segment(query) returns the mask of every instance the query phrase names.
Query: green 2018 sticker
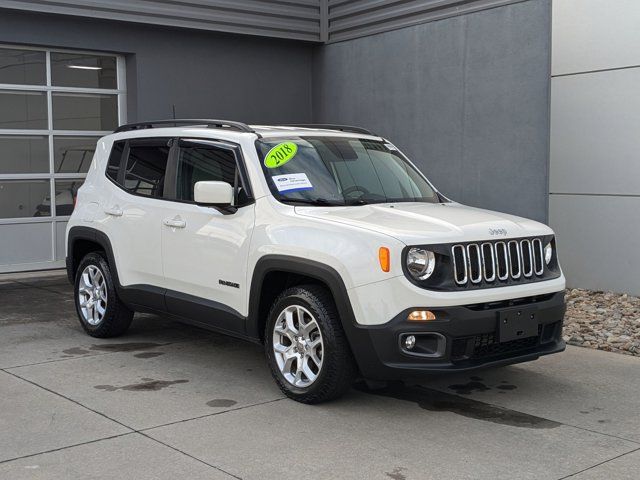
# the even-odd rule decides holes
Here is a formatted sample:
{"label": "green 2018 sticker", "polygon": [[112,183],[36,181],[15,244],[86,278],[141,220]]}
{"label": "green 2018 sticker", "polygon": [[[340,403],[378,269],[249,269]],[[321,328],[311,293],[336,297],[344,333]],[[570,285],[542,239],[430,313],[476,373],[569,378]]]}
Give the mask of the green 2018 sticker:
{"label": "green 2018 sticker", "polygon": [[265,157],[264,163],[267,168],[276,168],[280,167],[291,160],[296,155],[298,148],[296,144],[292,142],[284,142],[286,143],[281,143],[275,146],[269,151]]}

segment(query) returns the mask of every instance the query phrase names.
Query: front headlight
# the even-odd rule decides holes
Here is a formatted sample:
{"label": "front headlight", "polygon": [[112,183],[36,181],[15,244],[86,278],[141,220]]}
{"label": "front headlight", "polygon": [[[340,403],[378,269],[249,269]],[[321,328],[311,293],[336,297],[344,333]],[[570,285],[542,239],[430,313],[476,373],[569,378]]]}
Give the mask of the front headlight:
{"label": "front headlight", "polygon": [[426,280],[433,274],[435,267],[435,256],[433,252],[420,248],[412,248],[407,252],[406,263],[407,269],[413,278],[417,280]]}
{"label": "front headlight", "polygon": [[553,255],[553,249],[552,244],[550,241],[544,248],[544,255],[545,265],[549,265],[552,259]]}

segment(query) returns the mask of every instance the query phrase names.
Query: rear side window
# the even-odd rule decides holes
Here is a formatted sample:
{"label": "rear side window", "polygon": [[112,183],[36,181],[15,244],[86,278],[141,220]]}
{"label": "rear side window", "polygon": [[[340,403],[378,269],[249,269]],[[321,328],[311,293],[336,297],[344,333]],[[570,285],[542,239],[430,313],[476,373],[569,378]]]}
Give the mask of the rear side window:
{"label": "rear side window", "polygon": [[162,197],[170,147],[168,138],[159,138],[157,139],[131,140],[129,144],[129,152],[127,160],[123,186],[129,192],[134,194],[152,197]]}
{"label": "rear side window", "polygon": [[118,176],[121,163],[122,155],[124,151],[125,141],[118,141],[113,143],[112,149],[109,157],[106,172],[107,177],[116,183],[118,183]]}

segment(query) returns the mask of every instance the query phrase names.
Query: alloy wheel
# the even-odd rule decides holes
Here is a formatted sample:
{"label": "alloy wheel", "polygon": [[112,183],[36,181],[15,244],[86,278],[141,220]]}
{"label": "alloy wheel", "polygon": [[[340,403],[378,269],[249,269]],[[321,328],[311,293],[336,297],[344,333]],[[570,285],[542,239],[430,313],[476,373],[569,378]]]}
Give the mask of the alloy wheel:
{"label": "alloy wheel", "polygon": [[81,274],[78,286],[78,297],[80,310],[85,321],[92,326],[98,325],[103,319],[105,315],[107,307],[107,288],[105,279],[102,273],[98,267],[94,265],[88,265]]}
{"label": "alloy wheel", "polygon": [[303,388],[310,386],[317,379],[322,367],[324,348],[322,336],[318,323],[310,311],[300,305],[292,305],[287,307],[279,314],[274,327],[272,343],[277,365],[285,380],[296,387]]}

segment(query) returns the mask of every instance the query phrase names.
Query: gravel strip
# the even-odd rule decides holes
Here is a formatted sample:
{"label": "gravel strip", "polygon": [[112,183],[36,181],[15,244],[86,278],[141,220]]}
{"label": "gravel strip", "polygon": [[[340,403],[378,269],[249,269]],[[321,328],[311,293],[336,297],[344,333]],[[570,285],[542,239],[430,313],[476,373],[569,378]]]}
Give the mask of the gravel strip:
{"label": "gravel strip", "polygon": [[566,342],[573,345],[631,355],[640,356],[640,298],[624,294],[576,289],[568,289],[566,293],[567,307],[563,335]]}

